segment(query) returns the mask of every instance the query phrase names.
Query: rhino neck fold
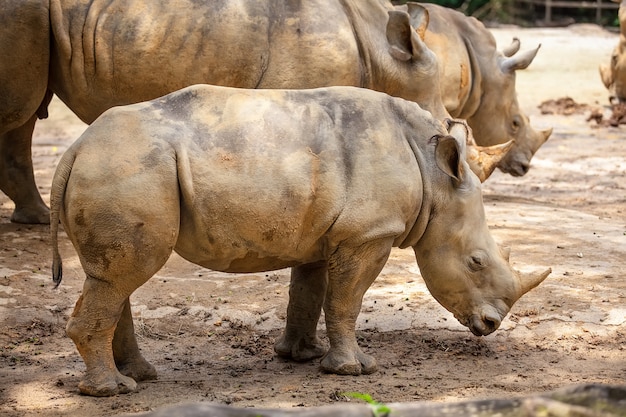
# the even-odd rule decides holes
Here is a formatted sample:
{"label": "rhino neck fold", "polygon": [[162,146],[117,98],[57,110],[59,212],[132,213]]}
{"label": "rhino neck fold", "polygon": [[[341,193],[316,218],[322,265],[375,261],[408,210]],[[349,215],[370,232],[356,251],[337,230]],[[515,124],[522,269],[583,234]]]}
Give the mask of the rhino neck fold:
{"label": "rhino neck fold", "polygon": [[455,117],[468,120],[477,112],[481,102],[482,97],[481,93],[482,75],[479,64],[479,60],[476,56],[476,52],[469,40],[465,39],[464,40],[465,47],[468,54],[470,69],[470,85],[468,94],[460,102],[460,113],[455,115]]}
{"label": "rhino neck fold", "polygon": [[[360,76],[359,87],[364,88],[373,89],[372,72],[372,59],[370,55],[370,48],[364,44],[364,37],[360,35],[366,30],[360,27],[364,21],[368,21],[367,17],[362,14],[354,1],[350,0],[339,0],[348,17],[357,46],[359,52],[360,72]],[[359,2],[363,0],[356,0]]]}
{"label": "rhino neck fold", "polygon": [[428,169],[430,165],[426,162],[420,149],[414,139],[407,139],[415,156],[421,174],[422,190],[422,199],[420,208],[417,216],[414,222],[406,236],[397,246],[402,249],[415,246],[424,234],[431,216],[432,208],[432,181],[427,180],[430,178],[432,180],[434,173]]}

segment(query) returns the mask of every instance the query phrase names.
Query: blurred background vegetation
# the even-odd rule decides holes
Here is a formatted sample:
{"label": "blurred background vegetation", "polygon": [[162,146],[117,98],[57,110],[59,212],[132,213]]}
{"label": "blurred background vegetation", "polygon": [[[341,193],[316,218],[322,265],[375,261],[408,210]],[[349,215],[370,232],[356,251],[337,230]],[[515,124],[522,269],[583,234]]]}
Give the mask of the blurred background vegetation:
{"label": "blurred background vegetation", "polygon": [[[544,0],[425,0],[426,3],[434,3],[459,10],[467,15],[476,17],[488,25],[509,24],[515,24],[523,26],[564,26],[575,23],[595,23],[608,28],[618,28],[617,12],[618,2],[609,0],[590,0],[586,1],[562,0],[553,2],[559,7],[549,7]],[[404,4],[409,0],[391,0],[395,4]]]}

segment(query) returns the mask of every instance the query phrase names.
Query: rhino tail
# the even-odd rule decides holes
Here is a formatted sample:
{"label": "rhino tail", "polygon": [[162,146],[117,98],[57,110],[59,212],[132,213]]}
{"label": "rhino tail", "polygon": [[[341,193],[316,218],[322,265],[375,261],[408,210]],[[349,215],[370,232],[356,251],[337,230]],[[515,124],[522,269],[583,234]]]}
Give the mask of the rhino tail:
{"label": "rhino tail", "polygon": [[54,176],[51,188],[50,197],[50,229],[53,260],[52,267],[52,279],[56,288],[60,285],[62,278],[62,260],[58,248],[58,233],[60,218],[60,211],[64,204],[64,198],[67,185],[76,156],[76,154],[72,147],[62,156]]}

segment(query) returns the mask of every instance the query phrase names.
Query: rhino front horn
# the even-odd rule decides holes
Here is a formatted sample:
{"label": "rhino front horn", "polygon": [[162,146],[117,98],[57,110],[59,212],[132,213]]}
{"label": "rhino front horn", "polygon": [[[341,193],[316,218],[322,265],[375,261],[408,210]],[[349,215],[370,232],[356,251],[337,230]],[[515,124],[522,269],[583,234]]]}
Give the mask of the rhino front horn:
{"label": "rhino front horn", "polygon": [[513,145],[514,141],[512,140],[505,143],[491,146],[486,146],[470,145],[467,149],[467,159],[471,169],[478,177],[482,183],[490,176],[497,166],[500,161],[504,158]]}
{"label": "rhino front horn", "polygon": [[549,267],[547,270],[542,273],[518,273],[520,284],[520,292],[519,297],[520,297],[543,282],[552,271]]}

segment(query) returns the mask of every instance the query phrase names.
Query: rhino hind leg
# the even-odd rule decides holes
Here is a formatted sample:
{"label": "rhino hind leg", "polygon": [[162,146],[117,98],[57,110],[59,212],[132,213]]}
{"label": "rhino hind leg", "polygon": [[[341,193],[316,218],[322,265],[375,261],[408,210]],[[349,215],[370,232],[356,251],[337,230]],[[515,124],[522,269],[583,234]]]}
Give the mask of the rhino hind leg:
{"label": "rhino hind leg", "polygon": [[15,204],[15,208],[11,218],[11,222],[30,224],[49,224],[49,210],[40,195],[36,185],[33,170],[31,148],[32,136],[37,117],[33,115],[24,125],[0,135],[0,188]]}
{"label": "rhino hind leg", "polygon": [[[134,333],[129,297],[165,265],[178,239],[180,219],[180,202],[178,198],[178,180],[174,167],[153,164],[129,176],[113,159],[111,164],[91,164],[78,153],[72,166],[72,175],[65,190],[64,226],[73,243],[87,277],[85,281],[82,294],[67,325],[67,333],[73,340],[86,365],[85,377],[79,386],[80,391],[89,395],[107,396],[134,391],[137,387],[136,380],[155,378],[156,373],[150,364],[141,356]],[[87,137],[83,143],[83,151],[96,142],[88,142],[94,137]],[[127,152],[131,162],[134,154]],[[167,160],[172,166],[176,162]]]}
{"label": "rhino hind leg", "polygon": [[134,327],[129,299],[128,297],[124,303],[122,313],[115,330],[113,341],[113,351],[115,363],[120,373],[137,381],[153,380],[157,378],[157,373],[155,368],[141,354],[135,335]]}
{"label": "rhino hind leg", "polygon": [[328,351],[328,346],[317,337],[317,326],[324,300],[328,281],[327,264],[323,262],[303,265],[292,268],[285,330],[275,344],[275,351],[279,356],[297,361],[305,361],[321,357]]}
{"label": "rhino hind leg", "polygon": [[357,342],[355,330],[356,322],[361,306],[363,296],[385,265],[392,247],[392,239],[379,239],[354,247],[341,247],[334,253],[329,261],[328,277],[329,281],[324,307],[327,331],[330,342],[330,348],[327,354],[321,361],[321,368],[324,372],[347,375],[371,374],[378,368],[375,359],[362,351]]}
{"label": "rhino hind leg", "polygon": [[108,396],[135,391],[138,385],[135,380],[120,373],[117,368],[114,359],[112,344],[117,323],[124,307],[124,299],[119,299],[110,283],[88,276],[83,287],[83,293],[78,300],[65,330],[75,344],[86,365],[86,372],[78,387],[81,393],[94,396]]}

